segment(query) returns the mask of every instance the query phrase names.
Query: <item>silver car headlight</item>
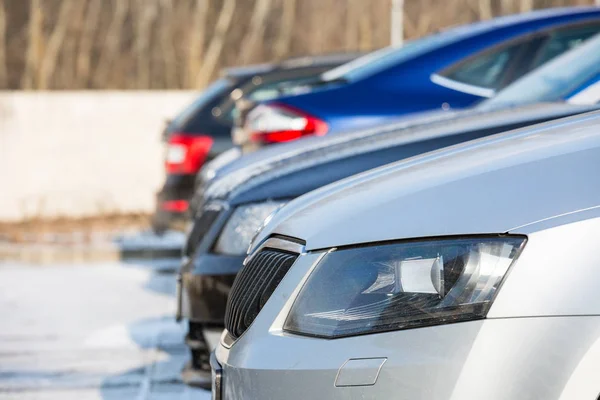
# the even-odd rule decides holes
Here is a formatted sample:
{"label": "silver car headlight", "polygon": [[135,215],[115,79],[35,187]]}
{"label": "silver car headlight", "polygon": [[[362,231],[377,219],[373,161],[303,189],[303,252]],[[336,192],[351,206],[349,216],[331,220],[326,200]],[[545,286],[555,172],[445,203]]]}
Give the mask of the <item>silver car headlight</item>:
{"label": "silver car headlight", "polygon": [[521,252],[526,240],[523,236],[488,236],[451,239],[408,241],[392,244],[372,245],[332,251],[325,255],[308,278],[294,303],[283,328],[288,332],[319,337],[332,338],[458,322],[485,318],[498,289],[512,264]]}
{"label": "silver car headlight", "polygon": [[231,215],[224,227],[219,237],[215,246],[215,251],[220,254],[233,255],[245,255],[252,239],[265,220],[277,210],[285,204],[285,202],[273,201],[251,204],[237,207]]}

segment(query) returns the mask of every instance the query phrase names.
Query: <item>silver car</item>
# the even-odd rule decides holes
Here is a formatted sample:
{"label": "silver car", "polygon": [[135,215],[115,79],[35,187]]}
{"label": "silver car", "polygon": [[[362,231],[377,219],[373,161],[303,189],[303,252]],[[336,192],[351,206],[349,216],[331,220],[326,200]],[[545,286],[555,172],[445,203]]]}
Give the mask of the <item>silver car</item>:
{"label": "silver car", "polygon": [[592,113],[490,137],[392,164],[330,185],[294,200],[275,214],[254,240],[252,250],[234,284],[227,308],[226,329],[212,359],[215,399],[457,399],[559,399],[596,400],[600,392],[600,188],[600,113]]}

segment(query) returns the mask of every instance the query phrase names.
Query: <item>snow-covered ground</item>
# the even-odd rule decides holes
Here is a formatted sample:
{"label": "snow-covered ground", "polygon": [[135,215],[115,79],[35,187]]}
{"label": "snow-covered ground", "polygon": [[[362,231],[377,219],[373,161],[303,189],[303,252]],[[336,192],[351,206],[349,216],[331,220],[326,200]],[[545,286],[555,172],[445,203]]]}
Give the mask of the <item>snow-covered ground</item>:
{"label": "snow-covered ground", "polygon": [[169,230],[161,235],[156,234],[150,230],[143,231],[135,231],[134,233],[118,235],[114,240],[122,250],[127,250],[150,249],[154,250],[167,249],[181,249],[185,243],[186,235],[184,232]]}
{"label": "snow-covered ground", "polygon": [[0,399],[112,400],[179,399],[207,400],[211,395],[205,391],[184,387],[179,376],[181,369],[188,356],[183,344],[184,326],[173,322],[175,303],[175,275],[130,264],[115,264],[42,267],[4,264],[0,263]]}

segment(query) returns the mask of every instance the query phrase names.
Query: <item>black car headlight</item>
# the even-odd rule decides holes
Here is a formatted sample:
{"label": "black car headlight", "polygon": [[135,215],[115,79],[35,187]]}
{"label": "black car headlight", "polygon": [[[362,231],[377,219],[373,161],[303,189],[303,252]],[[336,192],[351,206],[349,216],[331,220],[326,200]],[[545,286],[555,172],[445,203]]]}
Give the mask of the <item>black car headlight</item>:
{"label": "black car headlight", "polygon": [[296,299],[283,328],[288,332],[319,337],[332,338],[458,322],[485,318],[497,291],[512,264],[520,253],[526,240],[523,236],[486,237],[409,241],[399,243],[365,246],[331,251],[325,255],[308,278]]}

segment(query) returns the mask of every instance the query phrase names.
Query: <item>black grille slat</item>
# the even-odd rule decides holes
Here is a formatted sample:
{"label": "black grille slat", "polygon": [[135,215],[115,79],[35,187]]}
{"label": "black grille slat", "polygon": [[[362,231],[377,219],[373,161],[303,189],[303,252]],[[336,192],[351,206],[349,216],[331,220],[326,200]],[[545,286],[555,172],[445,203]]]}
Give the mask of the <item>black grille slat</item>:
{"label": "black grille slat", "polygon": [[245,326],[249,326],[256,317],[260,308],[260,299],[263,293],[268,289],[269,277],[276,273],[280,268],[283,263],[281,261],[285,257],[281,255],[277,255],[269,259],[270,260],[264,264],[273,264],[272,271],[268,268],[263,268],[256,280],[253,291],[247,296],[247,300],[252,304],[257,304],[257,307],[250,307],[246,309],[243,315],[241,315],[240,321],[242,321]]}
{"label": "black grille slat", "polygon": [[[253,277],[261,270],[261,266],[266,256],[262,253],[258,259],[257,257],[256,262],[248,264],[249,268],[247,272],[243,277],[244,278],[240,283],[237,289],[236,297],[233,297],[237,300],[235,303],[235,308],[232,314],[232,330],[236,332],[240,330],[240,326],[241,316],[243,312],[242,309],[242,304],[246,302],[247,295],[245,292],[245,288],[247,288]],[[252,288],[254,286],[249,286]]]}
{"label": "black grille slat", "polygon": [[266,255],[261,253],[256,256],[252,263],[242,269],[244,272],[242,275],[241,270],[234,284],[229,298],[232,305],[231,312],[225,315],[229,315],[232,323],[232,329],[236,330],[237,321],[239,320],[240,308],[241,302],[243,301],[244,297],[242,292],[243,288],[247,287],[249,281],[258,271]]}
{"label": "black grille slat", "polygon": [[[275,263],[277,256],[277,254],[273,252],[264,252],[260,260],[257,260],[257,268],[249,277],[249,286],[241,287],[240,292],[242,296],[239,297],[241,301],[238,305],[238,312],[235,316],[235,323],[234,328],[236,332],[241,332],[245,331],[244,326],[249,326],[251,322],[246,322],[246,316],[249,311],[254,308],[252,299],[254,298],[256,292],[261,291],[262,287],[261,283],[265,274],[269,273],[269,266],[275,267]],[[247,307],[244,305],[250,305]]]}
{"label": "black grille slat", "polygon": [[[259,264],[255,262],[247,265],[241,270],[233,284],[230,294],[228,302],[228,306],[226,312],[226,317],[225,321],[226,325],[231,327],[235,320],[235,317],[238,313],[239,304],[241,300],[240,295],[240,290],[247,285],[247,281],[253,274],[257,268],[258,268]],[[242,275],[241,271],[245,271]],[[262,255],[257,255],[257,257],[260,256],[262,257]]]}
{"label": "black grille slat", "polygon": [[231,336],[235,339],[242,335],[251,324],[299,255],[283,251],[268,248],[262,250],[252,258],[248,264],[241,269],[232,287],[228,301],[225,319],[225,326]]}
{"label": "black grille slat", "polygon": [[260,298],[259,306],[261,310],[273,293],[275,289],[279,284],[285,275],[287,271],[283,272],[283,268],[279,268],[277,273],[272,275],[266,287],[267,288],[262,294]]}

